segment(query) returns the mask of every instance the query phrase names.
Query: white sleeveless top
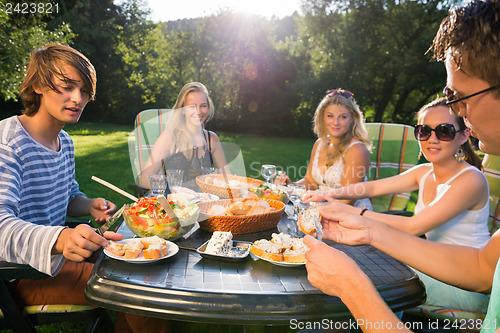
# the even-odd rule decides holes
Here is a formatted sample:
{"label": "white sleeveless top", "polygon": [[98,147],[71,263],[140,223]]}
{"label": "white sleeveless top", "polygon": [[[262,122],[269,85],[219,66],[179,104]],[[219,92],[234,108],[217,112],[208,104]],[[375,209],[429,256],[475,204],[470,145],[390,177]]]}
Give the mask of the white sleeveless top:
{"label": "white sleeveless top", "polygon": [[[429,231],[425,234],[426,238],[431,241],[449,244],[460,245],[479,248],[485,245],[488,241],[490,237],[488,228],[489,206],[489,199],[484,207],[478,210],[466,210],[444,224]],[[430,206],[439,201],[452,185],[450,183],[464,172],[470,169],[475,169],[479,171],[475,166],[469,166],[460,171],[444,183],[437,185],[436,192],[436,196],[434,200],[426,206],[423,201],[423,195],[425,180],[432,172],[432,167],[421,179],[419,185],[418,201],[415,207],[415,214],[421,212],[425,207]],[[467,195],[465,192],[463,195]]]}
{"label": "white sleeveless top", "polygon": [[[342,186],[341,182],[344,174],[344,155],[340,158],[322,174],[318,165],[319,155],[323,143],[321,139],[320,139],[314,158],[311,171],[313,180],[315,181],[318,186],[318,190],[325,191],[340,187]],[[371,203],[369,199],[360,199],[355,202],[354,206],[364,208],[372,209]],[[356,144],[364,144],[360,141],[354,141],[344,150],[347,151],[351,147]]]}

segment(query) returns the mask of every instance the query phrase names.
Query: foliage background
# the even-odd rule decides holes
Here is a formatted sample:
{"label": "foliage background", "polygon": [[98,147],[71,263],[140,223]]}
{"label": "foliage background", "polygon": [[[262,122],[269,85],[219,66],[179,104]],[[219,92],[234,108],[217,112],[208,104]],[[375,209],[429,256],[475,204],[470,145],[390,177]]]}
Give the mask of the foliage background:
{"label": "foliage background", "polygon": [[49,41],[67,43],[81,51],[93,62],[98,74],[97,100],[88,105],[81,120],[131,125],[138,111],[150,108],[167,108],[173,106],[179,90],[188,81],[201,81],[208,87],[216,106],[216,117],[207,125],[212,130],[275,136],[299,136],[312,137],[311,120],[315,108],[328,88],[343,88],[353,91],[368,121],[413,123],[415,112],[425,103],[439,94],[445,83],[444,65],[429,61],[432,55],[426,54],[441,20],[454,0],[302,0],[301,12],[282,19],[269,19],[256,15],[240,15],[227,10],[204,18],[155,23],[146,19],[149,11],[143,0],[128,0],[117,3],[112,0],[41,0],[37,2],[58,4],[58,12],[50,14],[6,13],[7,4],[17,1],[0,0],[0,118],[19,113],[22,107],[17,100],[17,89],[23,77],[26,61],[32,49]]}

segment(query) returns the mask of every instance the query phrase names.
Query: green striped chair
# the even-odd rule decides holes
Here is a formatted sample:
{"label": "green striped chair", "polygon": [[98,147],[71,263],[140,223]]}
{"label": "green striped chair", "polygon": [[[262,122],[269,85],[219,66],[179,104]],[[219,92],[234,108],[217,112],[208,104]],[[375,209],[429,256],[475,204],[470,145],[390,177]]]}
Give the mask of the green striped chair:
{"label": "green striped chair", "polygon": [[139,184],[139,176],[142,172],[143,168],[149,157],[152,148],[156,140],[165,128],[165,126],[174,111],[170,109],[149,109],[140,112],[136,117],[134,124],[134,130],[130,135],[128,140],[129,152],[133,174],[137,185]]}
{"label": "green striped chair", "polygon": [[489,184],[490,192],[490,206],[489,225],[490,233],[493,234],[500,226],[499,221],[500,223],[500,157],[492,155],[485,154],[482,165],[483,165],[483,171],[488,180]]}
{"label": "green striped chair", "polygon": [[[413,132],[414,128],[410,125],[382,123],[366,123],[369,138],[373,144],[373,148],[371,154],[371,165],[367,180],[376,180],[396,175],[418,164],[419,147],[418,142],[415,138]],[[374,211],[392,213],[408,213],[407,208],[411,193],[401,193],[399,194],[376,197],[371,199]]]}

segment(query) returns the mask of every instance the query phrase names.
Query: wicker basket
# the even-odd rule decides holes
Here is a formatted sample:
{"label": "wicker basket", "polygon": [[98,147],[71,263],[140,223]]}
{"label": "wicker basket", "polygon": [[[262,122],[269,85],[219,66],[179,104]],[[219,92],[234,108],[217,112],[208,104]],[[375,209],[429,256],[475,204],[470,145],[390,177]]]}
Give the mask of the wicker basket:
{"label": "wicker basket", "polygon": [[276,209],[276,211],[270,213],[244,216],[215,216],[206,214],[213,205],[220,205],[228,208],[233,202],[229,199],[215,201],[198,203],[200,210],[200,220],[199,224],[201,229],[212,232],[215,231],[230,231],[234,234],[245,234],[262,231],[276,227],[280,220],[284,211],[285,205],[283,202],[277,200],[265,199],[259,199],[262,200],[266,200],[270,206]]}
{"label": "wicker basket", "polygon": [[[218,174],[216,175],[210,174],[208,175],[201,175],[196,177],[196,182],[197,184],[203,192],[212,194],[216,195],[222,199],[235,198],[240,198],[244,197],[245,193],[240,190],[240,188],[232,188],[221,186],[214,185],[206,182],[207,178],[217,179],[225,183],[225,179],[224,175]],[[257,187],[264,182],[263,181],[247,177],[238,176],[234,175],[226,175],[228,181],[234,180],[238,181],[242,183],[246,183],[248,187]]]}

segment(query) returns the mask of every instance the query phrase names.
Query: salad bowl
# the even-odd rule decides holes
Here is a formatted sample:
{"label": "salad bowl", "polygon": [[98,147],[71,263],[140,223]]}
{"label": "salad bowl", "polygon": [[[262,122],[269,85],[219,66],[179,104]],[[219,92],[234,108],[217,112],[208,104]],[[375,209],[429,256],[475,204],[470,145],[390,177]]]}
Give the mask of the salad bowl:
{"label": "salad bowl", "polygon": [[134,234],[140,237],[148,237],[156,235],[166,240],[173,241],[182,237],[188,233],[194,226],[198,219],[199,213],[199,209],[197,205],[184,200],[170,201],[169,203],[177,217],[176,220],[170,218],[155,197],[149,198],[141,198],[125,210],[123,214],[126,225]]}

